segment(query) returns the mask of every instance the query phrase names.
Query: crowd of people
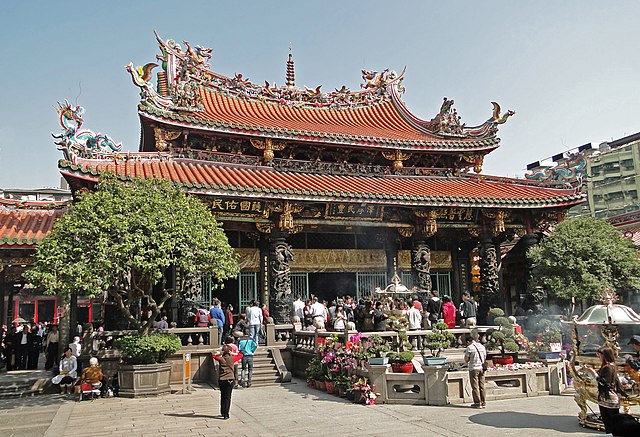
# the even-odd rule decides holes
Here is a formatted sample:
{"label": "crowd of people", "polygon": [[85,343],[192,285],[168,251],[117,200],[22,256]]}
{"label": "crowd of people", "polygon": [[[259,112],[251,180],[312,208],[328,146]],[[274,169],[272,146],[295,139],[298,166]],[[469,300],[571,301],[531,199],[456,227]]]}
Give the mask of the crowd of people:
{"label": "crowd of people", "polygon": [[106,376],[102,373],[97,358],[91,358],[88,367],[81,372],[79,367],[78,360],[82,352],[82,347],[80,335],[83,330],[82,324],[78,324],[77,331],[78,335],[65,347],[62,355],[58,354],[61,339],[57,323],[13,323],[10,328],[2,326],[0,346],[0,367],[5,366],[7,371],[22,370],[37,370],[41,363],[41,356],[44,355],[44,368],[54,374],[52,381],[55,385],[59,385],[61,394],[73,393],[73,387],[91,383],[104,396],[108,395],[108,382]]}
{"label": "crowd of people", "polygon": [[314,296],[304,302],[299,296],[293,301],[292,312],[295,321],[303,324],[304,329],[315,330],[341,331],[345,329],[357,330],[361,332],[384,331],[387,325],[386,321],[390,314],[406,316],[410,330],[428,329],[439,321],[443,321],[450,329],[457,326],[468,327],[475,327],[477,320],[478,305],[469,293],[463,293],[462,300],[457,309],[449,295],[440,296],[438,290],[433,290],[427,299],[421,300],[417,293],[407,297],[399,297],[391,298],[382,296],[378,299],[361,299],[357,302],[349,295],[332,300],[331,303]]}
{"label": "crowd of people", "polygon": [[44,355],[46,370],[56,369],[60,361],[58,354],[59,334],[57,325],[46,323],[30,323],[13,323],[9,328],[3,324],[0,341],[0,355],[1,365],[6,366],[7,370],[37,370],[42,353]]}

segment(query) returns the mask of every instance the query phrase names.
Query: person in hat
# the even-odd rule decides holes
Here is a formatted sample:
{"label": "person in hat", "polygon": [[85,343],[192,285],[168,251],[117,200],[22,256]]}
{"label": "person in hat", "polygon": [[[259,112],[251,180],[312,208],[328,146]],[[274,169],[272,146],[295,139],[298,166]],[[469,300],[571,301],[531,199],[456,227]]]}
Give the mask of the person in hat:
{"label": "person in hat", "polygon": [[640,370],[640,335],[635,335],[631,337],[628,343],[636,353],[633,355],[629,355],[625,356],[627,365],[634,371],[637,372]]}

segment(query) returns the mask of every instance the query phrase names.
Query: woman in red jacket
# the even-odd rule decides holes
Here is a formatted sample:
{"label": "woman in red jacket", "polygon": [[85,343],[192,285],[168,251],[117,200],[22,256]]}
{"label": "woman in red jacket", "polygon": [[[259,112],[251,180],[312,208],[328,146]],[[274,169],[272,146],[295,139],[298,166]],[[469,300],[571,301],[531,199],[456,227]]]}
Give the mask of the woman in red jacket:
{"label": "woman in red jacket", "polygon": [[456,311],[455,307],[452,302],[450,296],[444,295],[442,299],[443,301],[442,311],[445,325],[446,323],[449,329],[455,328],[456,316]]}

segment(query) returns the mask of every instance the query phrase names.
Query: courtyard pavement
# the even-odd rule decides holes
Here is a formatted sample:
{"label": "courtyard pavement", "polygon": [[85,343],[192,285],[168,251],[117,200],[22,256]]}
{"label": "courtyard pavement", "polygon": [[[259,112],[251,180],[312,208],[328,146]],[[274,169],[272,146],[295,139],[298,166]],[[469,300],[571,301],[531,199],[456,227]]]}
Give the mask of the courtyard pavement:
{"label": "courtyard pavement", "polygon": [[78,402],[62,395],[42,395],[28,398],[0,400],[0,436],[32,437],[87,436],[93,437],[122,435],[133,436],[298,436],[310,435],[369,436],[549,436],[569,435],[573,437],[603,434],[582,428],[577,423],[578,408],[571,394],[489,402],[485,410],[472,409],[465,405],[440,407],[397,405],[359,405],[307,387],[304,381],[295,379],[293,384],[234,390],[230,420],[219,419],[219,392],[206,385],[197,385],[191,394],[173,394],[155,398],[130,399],[112,398]]}

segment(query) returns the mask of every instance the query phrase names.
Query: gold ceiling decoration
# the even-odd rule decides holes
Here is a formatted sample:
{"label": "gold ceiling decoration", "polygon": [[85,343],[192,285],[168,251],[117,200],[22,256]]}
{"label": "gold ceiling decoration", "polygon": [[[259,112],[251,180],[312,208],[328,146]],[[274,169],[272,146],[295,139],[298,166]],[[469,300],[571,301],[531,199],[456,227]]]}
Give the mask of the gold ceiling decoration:
{"label": "gold ceiling decoration", "polygon": [[385,159],[393,161],[393,167],[395,171],[400,171],[403,167],[403,161],[407,159],[411,156],[411,153],[405,152],[398,150],[394,150],[392,151],[383,151],[381,152]]}
{"label": "gold ceiling decoration", "polygon": [[156,148],[158,151],[162,152],[168,149],[168,141],[172,141],[178,138],[183,132],[177,131],[169,131],[162,129],[158,127],[154,127],[154,133]]}
{"label": "gold ceiling decoration", "polygon": [[274,151],[281,151],[286,147],[286,143],[277,141],[273,141],[270,137],[265,139],[251,139],[250,141],[253,147],[263,151],[263,158],[265,162],[270,162],[274,157]]}
{"label": "gold ceiling decoration", "polygon": [[266,234],[267,234],[271,233],[274,227],[274,223],[255,223],[256,229],[260,232]]}

